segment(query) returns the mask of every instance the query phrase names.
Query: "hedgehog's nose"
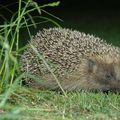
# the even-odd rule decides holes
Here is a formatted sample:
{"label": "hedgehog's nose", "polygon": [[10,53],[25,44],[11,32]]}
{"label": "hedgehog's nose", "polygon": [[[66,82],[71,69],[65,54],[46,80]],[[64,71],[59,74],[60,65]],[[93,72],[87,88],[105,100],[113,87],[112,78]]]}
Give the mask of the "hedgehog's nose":
{"label": "hedgehog's nose", "polygon": [[116,92],[120,93],[120,88],[113,88],[112,91],[116,93],[118,93]]}
{"label": "hedgehog's nose", "polygon": [[[111,89],[113,92],[120,92],[120,84],[116,83],[116,84],[113,85]],[[118,82],[120,83],[120,81]]]}

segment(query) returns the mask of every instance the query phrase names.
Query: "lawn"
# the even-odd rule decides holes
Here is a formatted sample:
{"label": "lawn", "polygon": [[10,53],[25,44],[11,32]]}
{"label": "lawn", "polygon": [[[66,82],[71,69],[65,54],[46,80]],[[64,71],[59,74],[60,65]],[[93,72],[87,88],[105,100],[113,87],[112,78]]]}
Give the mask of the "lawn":
{"label": "lawn", "polygon": [[[25,13],[26,9],[20,7],[20,2],[19,5],[19,10],[23,12],[18,12],[18,17],[13,19],[9,23],[4,23],[4,25],[0,25],[1,31],[0,38],[2,42],[0,42],[1,47],[3,45],[0,49],[1,52],[0,57],[0,62],[3,64],[0,64],[0,77],[1,81],[0,86],[1,86],[0,91],[1,92],[0,97],[0,120],[120,120],[120,97],[119,93],[107,92],[108,93],[98,92],[78,91],[70,92],[66,92],[66,96],[60,92],[47,90],[38,90],[21,84],[21,78],[25,75],[19,72],[20,67],[18,63],[19,63],[20,54],[22,54],[24,47],[22,46],[28,42],[23,43],[24,39],[27,40],[30,36],[35,34],[36,31],[45,27],[54,26],[63,26],[61,27],[76,29],[83,32],[93,34],[100,37],[104,39],[109,43],[111,43],[117,46],[120,46],[120,33],[119,35],[120,29],[120,16],[116,16],[117,13],[111,15],[109,11],[103,12],[99,12],[100,15],[95,15],[99,13],[93,11],[89,12],[79,12],[79,11],[75,14],[71,13],[74,17],[72,17],[66,13],[62,14],[57,14],[64,19],[64,22],[59,21],[59,25],[53,20],[56,19],[54,15],[51,21],[48,18],[44,18],[44,23],[40,24],[35,28],[29,28],[25,19],[24,23],[20,17],[26,15],[21,13]],[[21,25],[26,26],[26,29],[22,28],[22,31],[18,31],[21,29]],[[30,20],[34,26],[35,22],[31,17]],[[45,6],[54,6],[57,4],[53,3]],[[12,40],[9,45],[8,39]],[[45,22],[45,20],[50,22],[49,24]],[[79,13],[79,18],[77,14],[77,13]],[[15,29],[17,32],[13,32]],[[35,8],[38,9],[38,6]],[[41,20],[42,18],[38,18]]]}
{"label": "lawn", "polygon": [[6,111],[6,115],[2,114],[1,114],[0,118],[3,119],[11,119],[30,120],[62,120],[60,119],[69,120],[119,120],[120,118],[120,99],[119,94],[111,93],[104,93],[100,92],[96,93],[83,91],[79,92],[73,92],[67,93],[67,97],[59,93],[52,91],[44,91],[23,87],[17,87],[17,89],[13,94],[8,100],[8,104],[4,106],[4,110]]}

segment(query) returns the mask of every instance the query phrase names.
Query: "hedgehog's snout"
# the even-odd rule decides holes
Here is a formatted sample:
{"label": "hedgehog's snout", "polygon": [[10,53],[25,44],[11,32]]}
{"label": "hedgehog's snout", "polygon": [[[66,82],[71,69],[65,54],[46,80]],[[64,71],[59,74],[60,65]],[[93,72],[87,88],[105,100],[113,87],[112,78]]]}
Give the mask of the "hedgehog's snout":
{"label": "hedgehog's snout", "polygon": [[100,65],[97,72],[98,73],[98,77],[102,76],[100,77],[103,79],[99,81],[100,83],[101,84],[105,84],[103,85],[109,86],[109,90],[111,90],[115,92],[116,91],[120,91],[120,69],[118,68],[120,68],[118,64],[116,68],[116,65],[114,64],[102,64],[101,68]]}
{"label": "hedgehog's snout", "polygon": [[117,78],[118,74],[117,76],[118,73],[116,73],[115,69],[113,64],[111,64],[100,62],[102,63],[98,62],[100,63],[96,62],[93,68],[94,76],[95,74],[95,79],[101,84],[106,84],[107,85],[112,83],[113,82],[117,82],[118,80],[118,76]]}

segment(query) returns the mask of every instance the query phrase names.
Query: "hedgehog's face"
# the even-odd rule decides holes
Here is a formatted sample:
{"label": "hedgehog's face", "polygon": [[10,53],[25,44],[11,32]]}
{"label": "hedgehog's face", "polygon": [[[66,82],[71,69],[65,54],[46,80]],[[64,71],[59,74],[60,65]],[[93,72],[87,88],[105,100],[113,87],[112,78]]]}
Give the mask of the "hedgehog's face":
{"label": "hedgehog's face", "polygon": [[120,64],[114,63],[110,63],[96,62],[90,61],[89,64],[89,69],[91,73],[94,77],[95,80],[98,85],[99,83],[99,88],[97,88],[104,91],[108,90],[115,91],[120,91]]}

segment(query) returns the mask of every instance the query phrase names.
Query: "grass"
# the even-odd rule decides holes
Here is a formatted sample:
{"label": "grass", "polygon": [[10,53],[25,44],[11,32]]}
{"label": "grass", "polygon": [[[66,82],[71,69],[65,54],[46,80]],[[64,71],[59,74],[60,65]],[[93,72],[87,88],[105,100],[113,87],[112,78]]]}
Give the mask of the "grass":
{"label": "grass", "polygon": [[[11,119],[13,116],[18,118],[18,116],[23,120],[23,119],[28,120],[62,120],[60,119],[69,120],[74,120],[72,119],[81,120],[102,120],[115,120],[120,119],[120,98],[118,94],[111,93],[107,94],[101,92],[97,93],[87,92],[83,91],[79,92],[73,92],[67,93],[67,97],[61,94],[51,91],[38,91],[34,89],[22,87],[17,87],[17,89],[13,94],[8,100],[8,105],[6,105],[7,111],[9,111],[6,115],[6,117],[3,113],[0,118],[6,118],[11,116]],[[10,109],[9,106],[8,106],[10,103]],[[19,115],[22,114],[22,116]]]}
{"label": "grass", "polygon": [[[10,21],[5,21],[4,24],[0,25],[0,83],[0,120],[62,120],[60,119],[67,120],[120,120],[120,97],[118,93],[112,93],[110,92],[106,93],[98,92],[98,93],[82,91],[80,92],[71,92],[62,94],[58,92],[46,90],[38,90],[21,85],[21,80],[25,73],[20,74],[19,69],[19,61],[20,53],[28,46],[21,47],[23,41],[20,41],[25,38],[26,39],[23,35],[24,32],[21,30],[25,29],[27,31],[27,35],[30,39],[32,34],[30,28],[35,29],[44,27],[46,23],[52,24],[54,26],[61,26],[55,21],[60,19],[44,10],[45,7],[52,7],[57,6],[60,2],[56,2],[40,6],[36,3],[30,0],[27,2],[19,0],[18,5],[18,11],[11,17]],[[107,23],[108,28],[112,23],[114,23],[111,28],[115,26],[114,29],[107,30],[101,26],[106,24],[105,20],[104,22],[97,21],[93,19],[92,20],[91,24],[86,24],[89,22],[84,19],[79,22],[75,24],[71,24],[71,22],[67,22],[67,24],[61,23],[64,27],[72,25],[72,29],[77,26],[78,29],[87,33],[92,33],[104,38],[110,42],[119,46],[120,42],[119,41],[120,37],[119,32],[119,28],[116,27],[117,26],[119,25],[119,22],[115,23],[114,20]],[[32,12],[38,11],[39,16],[32,17]],[[45,13],[49,16],[42,16],[42,13]],[[39,22],[36,24],[36,17]],[[26,42],[24,40],[24,45]],[[114,39],[115,37],[116,35],[116,39]],[[24,7],[21,6],[24,5]],[[43,60],[45,63],[44,59]],[[48,68],[49,70],[49,65]]]}

